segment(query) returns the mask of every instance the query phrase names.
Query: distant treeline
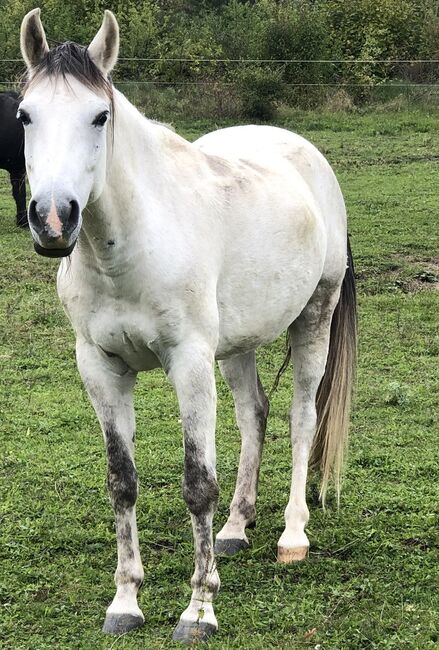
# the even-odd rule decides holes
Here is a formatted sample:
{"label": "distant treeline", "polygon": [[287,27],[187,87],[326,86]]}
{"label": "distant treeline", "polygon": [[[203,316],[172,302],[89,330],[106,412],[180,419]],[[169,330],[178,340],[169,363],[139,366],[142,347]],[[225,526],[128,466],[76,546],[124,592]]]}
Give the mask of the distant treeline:
{"label": "distant treeline", "polygon": [[[43,21],[51,44],[68,39],[87,44],[99,26],[104,8],[110,8],[116,13],[121,29],[121,58],[153,58],[149,61],[119,61],[114,80],[152,81],[179,85],[201,83],[199,87],[215,93],[226,114],[237,109],[249,115],[265,117],[279,101],[292,105],[319,100],[322,88],[342,85],[356,103],[367,99],[370,86],[391,80],[431,83],[438,79],[439,64],[405,62],[407,61],[439,59],[439,0],[119,0],[0,0],[0,59],[19,58],[19,25],[24,14],[36,5],[41,5]],[[18,77],[20,64],[1,61],[1,81]],[[251,60],[306,61],[301,63],[259,63]],[[173,61],[164,59],[190,59]]]}

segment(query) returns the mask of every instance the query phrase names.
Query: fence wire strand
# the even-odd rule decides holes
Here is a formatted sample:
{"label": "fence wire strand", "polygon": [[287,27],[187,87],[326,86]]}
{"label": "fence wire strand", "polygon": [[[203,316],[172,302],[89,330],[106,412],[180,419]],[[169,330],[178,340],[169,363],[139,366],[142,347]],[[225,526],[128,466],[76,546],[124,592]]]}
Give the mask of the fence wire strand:
{"label": "fence wire strand", "polygon": [[[375,84],[371,83],[343,82],[318,82],[302,83],[286,82],[281,85],[288,87],[360,87],[377,89],[378,88],[386,89],[397,88],[435,88],[439,87],[439,83],[396,83],[379,81]],[[220,80],[206,81],[172,81],[150,80],[116,80],[112,80],[115,86],[124,85],[144,85],[177,86],[238,86],[240,82],[229,82]],[[0,85],[12,85],[16,86],[23,85],[27,82],[14,80],[1,80]]]}
{"label": "fence wire strand", "polygon": [[[238,59],[191,57],[119,57],[118,62],[181,63],[187,63],[198,64],[202,63],[265,64],[294,65],[304,64],[355,65],[395,65],[402,64],[406,65],[427,64],[435,65],[439,64],[439,59]],[[315,87],[352,88],[356,87],[363,88],[439,88],[439,83],[407,82],[392,82],[392,80],[378,80],[374,83],[363,82],[283,82],[283,87]],[[151,79],[114,79],[115,85],[134,85],[179,86],[235,86],[239,83],[234,81],[216,80],[170,81],[149,78]],[[0,80],[0,86],[19,86],[26,83],[18,79]],[[0,63],[23,63],[22,59],[18,58],[0,58]]]}
{"label": "fence wire strand", "polygon": [[[175,62],[198,63],[202,62],[209,63],[260,63],[293,64],[307,64],[311,63],[322,64],[384,64],[392,65],[397,64],[439,64],[439,59],[229,59],[196,57],[186,58],[160,57],[118,57],[119,62],[127,61],[132,62]],[[10,62],[23,63],[22,59],[19,58],[15,59],[0,59],[0,63]]]}

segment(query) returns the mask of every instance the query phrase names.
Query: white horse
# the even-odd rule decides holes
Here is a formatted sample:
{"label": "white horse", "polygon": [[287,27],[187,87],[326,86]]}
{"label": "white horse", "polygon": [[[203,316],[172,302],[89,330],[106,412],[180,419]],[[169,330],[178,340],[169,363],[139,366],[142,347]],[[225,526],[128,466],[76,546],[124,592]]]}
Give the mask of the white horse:
{"label": "white horse", "polygon": [[191,144],[166,127],[146,119],[112,85],[108,76],[117,61],[119,41],[117,20],[106,10],[102,25],[88,49],[68,42],[49,51],[38,8],[23,18],[20,47],[29,73],[18,115],[25,126],[25,151],[32,196],[29,208],[30,227],[37,253],[62,258],[58,275],[58,293],[75,331],[78,368],[102,427],[108,456],[108,487],[116,519],[118,562],[115,578],[117,592],[105,616],[104,631],[120,635],[145,621],[136,601],[143,579],[135,512],[137,481],[134,459],[135,417],[133,407],[133,390],[137,373],[161,366],[170,378],[178,397],[184,437],[184,497],[191,514],[195,546],[195,567],[192,597],[174,632],[174,638],[188,643],[208,637],[218,628],[212,601],[220,586],[212,536],[212,521],[218,497],[215,462],[216,389],[214,375],[215,358],[233,394],[242,445],[236,489],[227,522],[216,537],[215,552],[229,555],[248,546],[246,530],[254,521],[259,467],[269,405],[257,373],[254,351],[288,329],[294,373],[294,395],[291,412],[293,459],[291,494],[285,513],[286,525],[278,544],[278,560],[285,563],[305,558],[309,545],[304,529],[309,517],[305,494],[308,462],[318,465],[323,472],[323,497],[331,473],[338,486],[346,437],[356,345],[355,296],[351,255],[348,251],[345,208],[339,185],[327,161],[308,141],[288,131],[266,126],[247,126],[218,130]]}

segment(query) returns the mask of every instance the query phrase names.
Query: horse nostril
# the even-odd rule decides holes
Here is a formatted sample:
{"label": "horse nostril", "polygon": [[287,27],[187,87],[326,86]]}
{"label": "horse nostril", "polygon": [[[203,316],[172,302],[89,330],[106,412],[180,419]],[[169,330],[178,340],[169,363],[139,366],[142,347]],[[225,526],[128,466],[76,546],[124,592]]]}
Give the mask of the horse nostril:
{"label": "horse nostril", "polygon": [[80,215],[79,205],[76,200],[70,200],[70,213],[65,226],[65,229],[68,234],[70,234],[74,231],[78,224]]}
{"label": "horse nostril", "polygon": [[34,230],[41,234],[44,228],[44,222],[39,214],[37,210],[37,203],[35,200],[31,200],[28,211],[28,218],[30,223]]}

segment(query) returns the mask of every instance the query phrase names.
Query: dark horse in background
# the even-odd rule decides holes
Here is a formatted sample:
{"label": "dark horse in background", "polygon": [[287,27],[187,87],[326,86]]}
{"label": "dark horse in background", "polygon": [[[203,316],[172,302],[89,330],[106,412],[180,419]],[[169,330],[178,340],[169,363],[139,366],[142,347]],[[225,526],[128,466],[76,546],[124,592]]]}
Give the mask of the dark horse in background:
{"label": "dark horse in background", "polygon": [[26,176],[24,152],[24,138],[23,125],[16,117],[19,104],[19,97],[18,93],[11,91],[0,93],[0,169],[4,169],[9,172],[13,195],[16,205],[16,222],[18,226],[24,227],[28,227],[26,204]]}

